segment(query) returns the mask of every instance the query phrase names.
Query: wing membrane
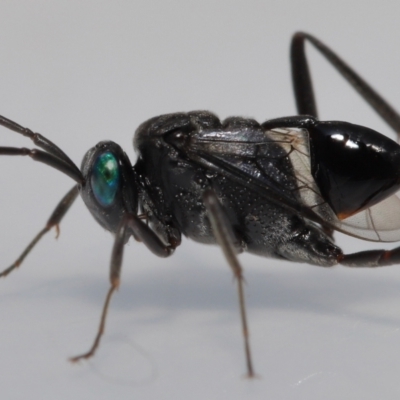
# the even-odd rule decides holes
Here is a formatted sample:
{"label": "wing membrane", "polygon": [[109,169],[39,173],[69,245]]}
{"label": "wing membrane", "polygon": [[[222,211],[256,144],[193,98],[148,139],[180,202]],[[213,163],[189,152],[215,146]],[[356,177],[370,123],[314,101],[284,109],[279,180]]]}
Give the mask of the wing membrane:
{"label": "wing membrane", "polygon": [[205,131],[198,133],[190,140],[188,157],[217,172],[223,171],[236,181],[264,196],[268,199],[286,207],[290,210],[297,213],[326,227],[330,227],[353,236],[373,241],[400,241],[400,200],[397,195],[393,195],[379,203],[352,216],[343,220],[339,219],[328,204],[322,197],[311,173],[309,142],[308,133],[305,129],[281,128],[269,130],[254,129],[250,132],[239,129],[230,131],[220,130]]}

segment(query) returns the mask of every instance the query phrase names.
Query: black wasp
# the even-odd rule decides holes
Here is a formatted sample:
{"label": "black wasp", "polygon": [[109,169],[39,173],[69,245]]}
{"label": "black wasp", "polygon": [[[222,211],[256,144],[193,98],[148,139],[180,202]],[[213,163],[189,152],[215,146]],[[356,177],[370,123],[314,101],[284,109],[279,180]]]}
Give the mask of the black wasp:
{"label": "black wasp", "polygon": [[139,158],[133,167],[126,154],[116,143],[109,141],[100,142],[85,154],[80,171],[63,151],[46,138],[1,116],[0,125],[30,138],[39,149],[0,147],[0,155],[27,155],[68,175],[77,183],[59,203],[47,223],[15,262],[0,274],[5,277],[20,264],[44,234],[53,227],[57,227],[79,193],[94,217],[102,227],[115,234],[110,270],[111,285],[106,298],[97,335],[91,349],[84,354],[71,359],[75,361],[93,356],[104,330],[107,311],[112,294],[119,286],[124,244],[132,237],[142,242],[157,256],[167,257],[181,244],[181,234],[201,243],[216,243],[220,245],[236,278],[244,340],[248,377],[254,376],[249,343],[243,289],[243,273],[236,254],[245,251],[265,256],[328,267],[338,264],[353,267],[377,267],[400,263],[400,246],[392,251],[374,250],[345,255],[334,243],[332,235],[334,229],[370,241],[400,241],[400,201],[395,194],[400,189],[400,145],[370,128],[339,121],[320,122],[318,118],[304,46],[306,40],[315,46],[374,109],[396,132],[400,133],[400,116],[374,90],[334,53],[317,39],[305,33],[296,33],[292,39],[291,58],[294,89],[299,115],[271,120],[260,124],[252,119],[232,117],[221,122],[214,114],[204,111],[168,114],[152,118],[138,127],[134,139],[134,146]]}

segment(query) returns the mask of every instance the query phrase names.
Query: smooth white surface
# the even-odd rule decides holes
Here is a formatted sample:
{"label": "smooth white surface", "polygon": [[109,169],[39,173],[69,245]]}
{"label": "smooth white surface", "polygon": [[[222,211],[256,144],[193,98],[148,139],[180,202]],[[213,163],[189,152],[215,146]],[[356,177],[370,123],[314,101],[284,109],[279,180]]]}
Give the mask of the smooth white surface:
{"label": "smooth white surface", "polygon": [[[108,285],[108,266],[113,238],[96,225],[79,198],[61,225],[61,237],[55,242],[53,232],[46,236],[19,270],[0,282],[0,390],[2,399],[267,399],[397,399],[400,392],[400,271],[397,267],[372,270],[327,269],[275,261],[244,255],[240,258],[245,268],[248,307],[254,363],[260,379],[249,381],[241,378],[245,371],[235,286],[219,248],[199,245],[185,240],[172,258],[163,261],[151,255],[143,245],[132,242],[126,247],[121,289],[112,302],[106,333],[97,356],[89,362],[70,366],[66,358],[88,349],[96,332],[101,307]],[[395,105],[400,105],[399,90],[400,31],[398,2],[337,1],[333,2],[301,1],[137,1],[133,2],[27,1],[2,1],[0,17],[0,114],[38,131],[56,143],[79,165],[85,151],[102,139],[111,139],[122,145],[133,161],[132,139],[135,128],[147,118],[167,112],[210,109],[223,118],[232,115],[252,116],[259,120],[295,114],[289,74],[288,50],[291,34],[298,29],[315,34],[345,59]],[[56,171],[25,158],[0,157],[0,265],[7,268],[45,222],[58,201],[73,183]],[[388,129],[315,52],[311,52],[321,119],[335,119],[360,123],[387,134]],[[0,145],[32,147],[30,141],[2,128]],[[350,251],[381,246],[342,236],[338,242]]]}

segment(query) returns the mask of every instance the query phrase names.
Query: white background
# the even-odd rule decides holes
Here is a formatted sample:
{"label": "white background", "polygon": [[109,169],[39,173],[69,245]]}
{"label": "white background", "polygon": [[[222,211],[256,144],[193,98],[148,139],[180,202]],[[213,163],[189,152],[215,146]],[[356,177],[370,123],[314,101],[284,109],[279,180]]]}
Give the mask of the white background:
{"label": "white background", "polygon": [[[95,358],[79,365],[68,364],[67,357],[87,350],[93,341],[108,283],[108,267],[113,237],[96,225],[79,198],[61,225],[61,236],[56,242],[53,232],[46,236],[19,270],[0,282],[0,395],[2,399],[322,399],[397,399],[400,393],[400,271],[397,267],[372,270],[326,269],[241,255],[244,268],[254,364],[260,378],[252,381],[242,379],[245,369],[235,285],[219,248],[186,241],[168,261],[156,258],[142,245],[132,242],[126,247],[121,288],[112,301],[105,337]],[[295,114],[289,71],[288,50],[291,36],[297,29],[313,33],[334,49],[394,104],[400,107],[400,44],[399,7],[397,1],[197,1],[1,1],[0,12],[0,114],[42,133],[57,144],[79,165],[85,151],[102,139],[110,139],[120,144],[134,161],[132,139],[135,128],[146,119],[164,113],[208,108],[224,118],[230,115],[252,116],[260,121]],[[0,265],[7,268],[41,227],[73,182],[55,170],[21,157],[0,157]],[[311,52],[321,119],[336,119],[363,124],[387,134],[389,130],[315,52]],[[0,145],[32,147],[30,141],[2,127]],[[338,242],[348,251],[375,248],[380,245],[341,236]]]}

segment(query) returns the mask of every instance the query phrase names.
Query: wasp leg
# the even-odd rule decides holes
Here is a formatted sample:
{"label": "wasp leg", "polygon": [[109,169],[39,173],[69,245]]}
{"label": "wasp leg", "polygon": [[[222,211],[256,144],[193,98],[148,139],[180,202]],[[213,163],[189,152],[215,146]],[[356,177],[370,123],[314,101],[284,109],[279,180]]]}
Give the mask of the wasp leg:
{"label": "wasp leg", "polygon": [[343,255],[341,260],[339,262],[343,265],[349,267],[355,267],[360,268],[364,267],[371,268],[387,266],[398,264],[400,264],[400,246],[391,250],[377,250],[363,251],[355,253]]}
{"label": "wasp leg", "polygon": [[293,36],[291,44],[291,54],[292,76],[294,90],[298,113],[302,115],[310,115],[317,118],[317,109],[313,91],[312,82],[305,53],[304,42],[309,41],[335,68],[350,84],[360,95],[400,137],[400,116],[394,108],[390,106],[386,100],[378,94],[375,90],[335,53],[320,41],[311,35],[302,32],[298,32]]}
{"label": "wasp leg", "polygon": [[43,236],[54,227],[56,227],[58,238],[59,232],[59,225],[62,219],[69,209],[78,195],[79,191],[78,185],[75,185],[62,199],[57,206],[51,215],[47,222],[45,226],[34,238],[25,249],[16,261],[9,267],[0,273],[0,277],[5,277],[15,269],[20,266],[23,261],[30,252]]}
{"label": "wasp leg", "polygon": [[101,338],[104,332],[107,314],[108,309],[112,295],[119,287],[124,245],[132,234],[145,244],[154,254],[160,257],[167,257],[173,253],[174,247],[170,245],[164,245],[155,233],[137,216],[133,214],[125,214],[117,230],[111,257],[110,270],[110,287],[103,306],[100,322],[96,337],[89,351],[80,355],[70,358],[70,362],[77,362],[83,359],[87,359],[93,356],[99,346]]}
{"label": "wasp leg", "polygon": [[253,367],[249,339],[249,333],[246,312],[244,290],[244,284],[243,271],[237,257],[237,246],[234,245],[236,241],[232,230],[226,215],[218,199],[213,190],[207,189],[203,194],[203,200],[207,210],[209,219],[211,223],[212,229],[216,239],[221,248],[236,279],[238,292],[240,312],[244,341],[245,353],[247,368],[247,377],[252,378],[256,377]]}
{"label": "wasp leg", "polygon": [[291,66],[293,86],[296,101],[297,109],[299,115],[309,115],[317,118],[318,114],[315,99],[312,82],[310,74],[304,46],[304,40],[308,36],[305,34],[297,33],[292,37],[291,48]]}

